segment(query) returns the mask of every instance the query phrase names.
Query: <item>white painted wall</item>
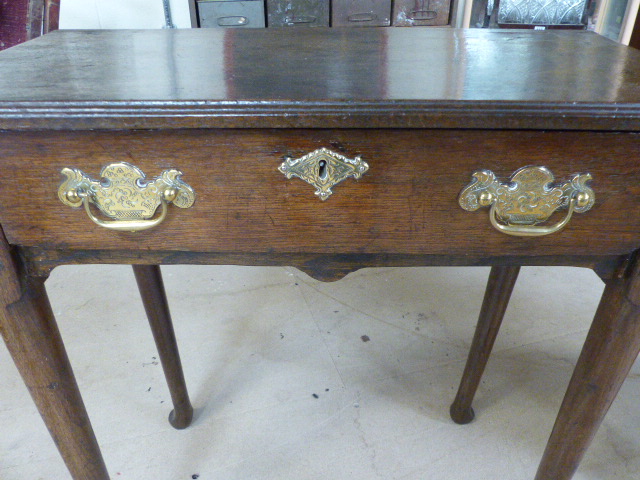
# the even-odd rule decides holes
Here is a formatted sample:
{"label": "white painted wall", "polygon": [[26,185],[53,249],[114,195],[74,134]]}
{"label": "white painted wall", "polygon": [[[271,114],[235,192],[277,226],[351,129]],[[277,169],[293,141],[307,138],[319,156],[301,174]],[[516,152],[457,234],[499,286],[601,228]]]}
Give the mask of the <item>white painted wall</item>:
{"label": "white painted wall", "polygon": [[[61,0],[60,29],[122,29],[126,28],[141,29],[148,29],[163,28],[165,24],[162,0]],[[178,28],[191,28],[188,0],[170,0],[173,23]]]}

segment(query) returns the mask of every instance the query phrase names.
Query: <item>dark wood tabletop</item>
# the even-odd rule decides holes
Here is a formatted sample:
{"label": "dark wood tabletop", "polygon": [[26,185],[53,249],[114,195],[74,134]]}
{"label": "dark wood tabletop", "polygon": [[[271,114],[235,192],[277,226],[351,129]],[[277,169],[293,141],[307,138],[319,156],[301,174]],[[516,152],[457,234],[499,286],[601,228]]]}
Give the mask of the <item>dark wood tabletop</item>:
{"label": "dark wood tabletop", "polygon": [[518,128],[640,130],[640,54],[590,32],[427,29],[330,29],[316,28],[281,31],[277,29],[227,30],[213,29],[134,31],[59,31],[0,54],[0,128],[81,128],[154,127],[169,118],[179,127],[357,127]]}

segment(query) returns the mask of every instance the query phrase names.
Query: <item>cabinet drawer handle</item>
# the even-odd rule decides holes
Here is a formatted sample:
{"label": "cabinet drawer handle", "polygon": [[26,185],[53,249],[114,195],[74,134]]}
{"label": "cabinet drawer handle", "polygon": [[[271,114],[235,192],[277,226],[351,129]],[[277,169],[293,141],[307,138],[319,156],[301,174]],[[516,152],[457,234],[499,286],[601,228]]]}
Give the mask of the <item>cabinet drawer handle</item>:
{"label": "cabinet drawer handle", "polygon": [[291,17],[285,17],[284,22],[285,24],[290,26],[300,24],[308,24],[315,23],[317,19],[317,17],[313,16],[293,16]]}
{"label": "cabinet drawer handle", "polygon": [[357,13],[349,15],[348,18],[347,18],[349,22],[355,22],[353,23],[362,22],[371,22],[377,20],[377,14],[376,14],[372,12],[367,12],[363,13]]}
{"label": "cabinet drawer handle", "polygon": [[436,19],[438,15],[438,11],[424,9],[422,10],[413,10],[409,12],[411,13],[407,16],[410,20],[419,21],[423,21],[432,20]]}
{"label": "cabinet drawer handle", "polygon": [[356,179],[360,178],[369,168],[368,164],[358,156],[351,159],[325,148],[320,148],[302,157],[295,159],[286,156],[284,161],[277,169],[289,179],[294,176],[303,180],[316,188],[315,194],[322,200],[327,200],[332,193],[332,187],[349,177]]}
{"label": "cabinet drawer handle", "polygon": [[[490,213],[490,222],[495,228],[504,233],[517,236],[539,236],[551,234],[559,231],[567,225],[574,212],[583,213],[590,209],[595,201],[595,194],[587,184],[593,177],[588,173],[573,175],[569,182],[553,186],[554,176],[546,167],[536,166],[528,166],[517,170],[507,183],[501,183],[491,170],[479,170],[472,175],[474,179],[460,194],[459,203],[462,208],[469,211],[474,211],[481,207],[491,206]],[[557,209],[568,209],[563,220],[550,226],[538,225],[548,220]]]}
{"label": "cabinet drawer handle", "polygon": [[[126,162],[120,162],[106,165],[100,173],[101,181],[93,180],[79,169],[73,168],[63,168],[61,173],[68,178],[59,186],[58,196],[62,203],[72,207],[84,206],[86,213],[93,222],[105,228],[118,231],[141,231],[157,226],[165,219],[167,212],[167,205],[171,203],[180,208],[187,208],[193,205],[196,196],[192,188],[180,179],[182,172],[174,169],[165,170],[161,175],[152,180],[147,180],[144,173],[138,168]],[[104,220],[97,217],[91,212],[91,204],[95,205],[109,220]],[[159,205],[162,212],[153,219]]]}
{"label": "cabinet drawer handle", "polygon": [[217,22],[218,26],[223,27],[245,26],[249,24],[249,19],[244,16],[226,16],[224,17],[218,17]]}

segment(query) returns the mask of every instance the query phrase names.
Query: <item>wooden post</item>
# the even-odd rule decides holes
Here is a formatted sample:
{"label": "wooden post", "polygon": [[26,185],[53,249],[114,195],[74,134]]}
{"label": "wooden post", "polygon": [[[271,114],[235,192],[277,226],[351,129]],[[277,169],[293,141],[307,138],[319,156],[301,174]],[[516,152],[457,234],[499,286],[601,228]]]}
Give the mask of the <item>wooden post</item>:
{"label": "wooden post", "polygon": [[566,393],[559,413],[537,473],[536,480],[567,480],[571,479],[640,351],[640,265],[636,264],[624,278],[615,278],[608,281]]}
{"label": "wooden post", "polygon": [[108,474],[73,373],[44,286],[45,278],[26,276],[0,231],[0,332],[17,367],[62,457],[74,480],[109,480]]}

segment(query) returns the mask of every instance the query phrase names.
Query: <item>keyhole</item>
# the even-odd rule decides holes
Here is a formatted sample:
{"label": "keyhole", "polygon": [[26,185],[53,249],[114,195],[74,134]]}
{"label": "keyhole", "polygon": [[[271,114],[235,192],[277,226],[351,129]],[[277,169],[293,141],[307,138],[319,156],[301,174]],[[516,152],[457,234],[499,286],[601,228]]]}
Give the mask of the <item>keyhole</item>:
{"label": "keyhole", "polygon": [[325,180],[327,176],[327,165],[325,160],[320,160],[318,163],[318,174],[320,179]]}

